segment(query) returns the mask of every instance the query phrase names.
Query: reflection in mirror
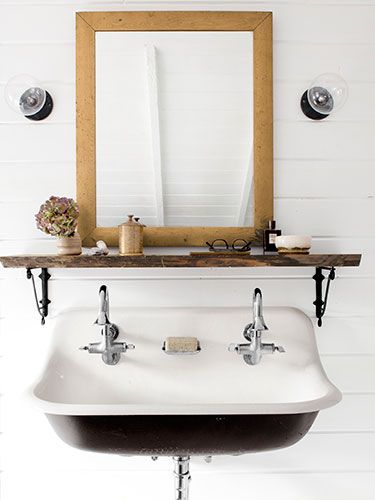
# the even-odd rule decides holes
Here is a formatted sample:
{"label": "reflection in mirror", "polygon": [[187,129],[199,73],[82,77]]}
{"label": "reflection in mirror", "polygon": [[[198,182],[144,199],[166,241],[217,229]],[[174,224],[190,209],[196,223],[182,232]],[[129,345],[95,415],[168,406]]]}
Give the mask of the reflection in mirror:
{"label": "reflection in mirror", "polygon": [[96,32],[96,161],[97,227],[113,227],[123,222],[127,214],[135,213],[147,226],[253,226],[253,32],[230,31],[202,32],[125,32]]}

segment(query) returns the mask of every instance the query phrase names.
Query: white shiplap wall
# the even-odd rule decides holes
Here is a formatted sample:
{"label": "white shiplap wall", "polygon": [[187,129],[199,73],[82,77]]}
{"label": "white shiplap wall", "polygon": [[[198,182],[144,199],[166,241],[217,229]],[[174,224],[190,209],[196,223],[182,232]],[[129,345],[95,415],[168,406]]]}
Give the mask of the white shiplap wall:
{"label": "white shiplap wall", "polygon": [[[290,0],[267,2],[98,2],[79,3],[72,0],[0,0],[0,87],[13,75],[29,71],[47,84],[57,105],[51,119],[36,125],[17,118],[0,98],[0,254],[53,251],[54,244],[34,228],[33,215],[41,202],[52,193],[75,195],[74,134],[74,11],[92,9],[187,9],[270,10],[274,11],[275,127],[275,215],[285,233],[313,233],[315,251],[364,252],[363,265],[357,270],[342,270],[334,283],[324,327],[317,332],[322,359],[328,374],[344,393],[343,403],[322,413],[308,436],[291,449],[265,454],[216,458],[211,465],[194,459],[192,493],[194,499],[248,498],[290,500],[371,500],[375,475],[375,339],[374,335],[375,247],[374,201],[375,181],[374,113],[375,67],[373,60],[375,41],[375,0]],[[1,407],[1,498],[5,500],[34,499],[125,499],[172,498],[171,460],[163,459],[153,463],[147,459],[90,454],[68,448],[57,439],[42,415],[30,408],[24,392],[40,368],[42,354],[49,338],[49,326],[40,329],[33,306],[30,284],[20,270],[1,272]],[[256,285],[263,289],[267,304],[292,305],[312,314],[313,286],[309,270],[246,270],[225,270],[55,271],[51,281],[52,315],[71,305],[95,305],[98,285],[104,281],[110,286],[112,305],[248,305],[251,288]],[[350,97],[345,107],[325,122],[315,123],[301,116],[298,104],[301,93],[317,74],[340,70],[349,85]]]}

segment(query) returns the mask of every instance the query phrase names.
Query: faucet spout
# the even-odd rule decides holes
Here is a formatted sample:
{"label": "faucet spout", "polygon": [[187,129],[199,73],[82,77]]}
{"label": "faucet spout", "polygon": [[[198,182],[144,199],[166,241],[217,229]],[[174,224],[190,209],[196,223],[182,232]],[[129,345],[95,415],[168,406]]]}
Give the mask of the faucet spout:
{"label": "faucet spout", "polygon": [[265,322],[263,315],[263,308],[262,293],[259,288],[255,288],[253,295],[253,322],[250,326],[251,329],[255,331],[262,331],[269,330]]}
{"label": "faucet spout", "polygon": [[102,285],[99,290],[99,309],[98,316],[95,322],[95,324],[102,325],[102,326],[111,324],[110,323],[109,318],[109,296],[107,287],[104,285]]}

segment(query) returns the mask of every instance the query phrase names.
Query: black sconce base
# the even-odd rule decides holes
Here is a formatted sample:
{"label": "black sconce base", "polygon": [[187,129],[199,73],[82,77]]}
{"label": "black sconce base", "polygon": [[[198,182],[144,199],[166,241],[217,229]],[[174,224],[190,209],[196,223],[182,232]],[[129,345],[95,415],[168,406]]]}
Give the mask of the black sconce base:
{"label": "black sconce base", "polygon": [[46,100],[44,105],[41,110],[33,115],[25,116],[27,119],[35,121],[39,121],[44,119],[50,115],[52,111],[53,107],[53,101],[51,95],[47,92],[49,91],[45,91],[46,93]]}
{"label": "black sconce base", "polygon": [[304,114],[309,118],[315,120],[321,120],[327,118],[328,114],[322,114],[314,110],[311,106],[308,101],[307,93],[307,89],[302,96],[300,102],[301,108]]}

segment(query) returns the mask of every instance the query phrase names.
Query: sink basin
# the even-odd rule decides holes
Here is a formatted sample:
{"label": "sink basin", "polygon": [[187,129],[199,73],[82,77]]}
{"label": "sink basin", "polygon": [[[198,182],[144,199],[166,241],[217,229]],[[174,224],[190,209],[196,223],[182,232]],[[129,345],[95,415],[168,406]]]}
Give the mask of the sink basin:
{"label": "sink basin", "polygon": [[[100,356],[79,350],[80,346],[100,339],[100,328],[92,325],[96,309],[67,310],[56,318],[48,361],[40,379],[32,391],[33,400],[45,414],[58,436],[69,445],[85,450],[130,455],[199,455],[240,454],[282,448],[296,443],[307,433],[319,411],[338,403],[341,398],[340,392],[328,379],[320,362],[312,323],[306,315],[297,309],[265,307],[263,313],[270,331],[264,333],[264,341],[284,346],[286,353],[265,354],[259,365],[249,367],[239,355],[228,351],[228,344],[243,341],[242,330],[251,319],[251,308],[124,308],[111,310],[111,318],[120,328],[119,339],[136,345],[136,350],[127,352],[116,366],[105,365]],[[194,355],[166,355],[161,346],[167,336],[197,336],[202,350]]]}

